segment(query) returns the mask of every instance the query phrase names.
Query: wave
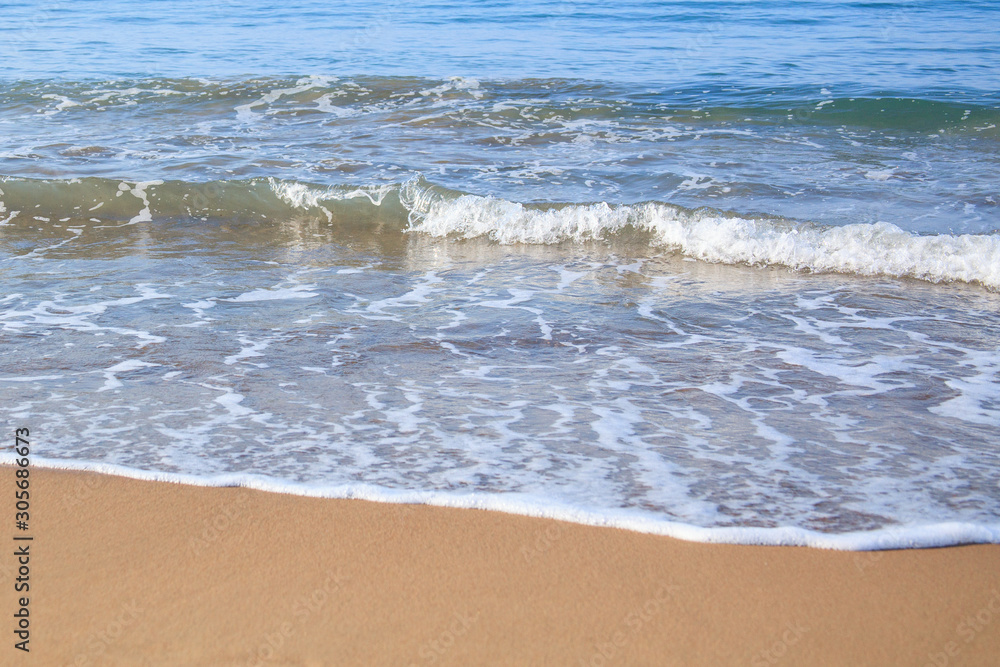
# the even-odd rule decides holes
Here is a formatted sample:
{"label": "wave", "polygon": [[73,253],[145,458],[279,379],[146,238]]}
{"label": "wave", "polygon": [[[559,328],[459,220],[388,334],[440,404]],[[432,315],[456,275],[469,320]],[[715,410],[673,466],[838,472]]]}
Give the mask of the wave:
{"label": "wave", "polygon": [[1000,288],[1000,235],[915,235],[886,222],[825,226],[782,219],[743,216],[704,209],[691,210],[659,202],[614,206],[604,203],[555,207],[540,209],[499,199],[469,195],[425,203],[426,196],[422,192],[411,206],[411,229],[437,236],[458,235],[467,238],[485,236],[501,243],[557,243],[567,241],[601,240],[629,228],[648,232],[651,245],[674,249],[702,261],[760,266],[777,265],[806,270],[877,276],[909,277],[935,282],[959,281],[979,283],[993,289]]}
{"label": "wave", "polygon": [[901,91],[839,86],[833,91],[813,86],[756,87],[704,82],[679,88],[619,85],[580,79],[505,79],[385,77],[339,77],[315,75],[303,77],[258,77],[246,79],[146,78],[70,81],[30,80],[8,81],[0,93],[0,109],[44,115],[79,114],[116,108],[141,108],[153,113],[195,113],[199,108],[216,115],[220,106],[236,112],[231,120],[242,124],[272,113],[287,113],[292,109],[324,118],[345,119],[381,111],[392,112],[407,108],[462,108],[464,117],[451,119],[452,124],[466,122],[473,128],[487,118],[503,126],[518,116],[517,109],[529,102],[533,119],[557,118],[570,122],[586,119],[644,123],[654,117],[686,121],[712,117],[720,121],[742,119],[754,124],[844,126],[882,130],[935,132],[946,125],[951,133],[996,138],[1000,121],[1000,100],[994,91],[921,90]]}
{"label": "wave", "polygon": [[524,203],[448,190],[417,177],[401,184],[326,186],[274,179],[193,183],[178,181],[125,181],[97,178],[54,180],[8,178],[0,180],[0,233],[4,237],[16,236],[19,228],[36,230],[39,222],[84,228],[93,224],[163,224],[168,221],[189,220],[276,224],[309,216],[333,226],[379,221],[371,233],[408,233],[469,239],[478,238],[501,244],[558,244],[621,241],[648,246],[649,250],[670,250],[707,262],[761,266],[782,266],[804,271],[915,278],[926,281],[976,283],[992,290],[1000,290],[1000,234],[915,234],[885,222],[832,226],[774,217],[684,207],[657,201],[630,204],[592,203]]}

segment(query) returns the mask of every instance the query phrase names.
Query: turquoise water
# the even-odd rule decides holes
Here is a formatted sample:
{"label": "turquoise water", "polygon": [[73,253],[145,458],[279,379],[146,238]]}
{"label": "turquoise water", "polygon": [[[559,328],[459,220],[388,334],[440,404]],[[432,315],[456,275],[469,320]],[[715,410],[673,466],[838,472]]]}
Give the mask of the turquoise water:
{"label": "turquoise water", "polygon": [[21,3],[4,6],[0,49],[0,421],[41,434],[40,462],[208,484],[238,483],[311,494],[484,507],[716,541],[870,548],[1000,540],[1000,192],[1000,45],[982,29],[1000,19],[997,3],[921,2],[337,3],[160,3]]}

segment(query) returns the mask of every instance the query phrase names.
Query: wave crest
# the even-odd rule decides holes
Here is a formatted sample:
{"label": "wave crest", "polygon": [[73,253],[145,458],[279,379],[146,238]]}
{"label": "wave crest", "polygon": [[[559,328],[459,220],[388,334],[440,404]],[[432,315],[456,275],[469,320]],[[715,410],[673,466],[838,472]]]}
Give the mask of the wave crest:
{"label": "wave crest", "polygon": [[1000,291],[1000,234],[914,234],[886,222],[826,226],[775,217],[750,216],[705,209],[689,209],[658,201],[634,204],[584,203],[530,204],[448,190],[417,177],[401,184],[345,185],[326,186],[275,179],[191,183],[179,181],[138,182],[96,178],[66,180],[0,179],[0,224],[7,239],[17,235],[18,226],[34,230],[39,223],[75,220],[82,224],[114,222],[158,224],[177,219],[211,219],[262,224],[280,224],[293,218],[312,217],[335,227],[348,224],[370,228],[372,234],[420,233],[438,237],[483,238],[502,244],[551,244],[624,240],[658,249],[671,249],[701,261],[758,266],[780,265],[800,270],[912,278],[935,282],[961,281]]}
{"label": "wave crest", "polygon": [[490,197],[463,195],[456,198],[434,197],[426,188],[425,192],[400,198],[410,211],[410,230],[436,236],[457,235],[465,238],[486,237],[503,244],[521,243],[548,244],[575,241],[604,240],[630,227],[649,234],[653,245],[677,250],[686,255],[703,261],[760,266],[780,265],[803,270],[917,278],[934,282],[960,281],[981,284],[992,289],[1000,289],[1000,235],[917,235],[885,222],[839,226],[822,226],[779,219],[742,217],[703,209],[693,210],[658,202],[614,206],[604,203],[567,205],[542,208]]}

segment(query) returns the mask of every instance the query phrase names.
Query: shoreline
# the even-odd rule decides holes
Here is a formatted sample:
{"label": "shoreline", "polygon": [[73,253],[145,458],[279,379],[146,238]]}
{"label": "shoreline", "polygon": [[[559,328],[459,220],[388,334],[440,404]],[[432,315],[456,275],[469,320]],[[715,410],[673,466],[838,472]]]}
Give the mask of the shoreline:
{"label": "shoreline", "polygon": [[[236,487],[200,487],[84,472],[32,467],[31,653],[46,664],[81,665],[567,664],[750,664],[989,664],[1000,652],[1000,544],[869,552],[698,543],[623,530],[481,510],[303,497]],[[12,555],[0,562],[5,614],[17,611]],[[4,488],[14,489],[13,467],[1,465]]]}
{"label": "shoreline", "polygon": [[[619,529],[642,534],[708,544],[759,546],[803,547],[850,552],[934,548],[984,544],[1000,544],[1000,523],[982,524],[948,521],[901,528],[893,525],[877,529],[838,533],[826,533],[802,527],[746,527],[740,526],[704,527],[679,521],[662,520],[627,509],[613,510],[583,509],[550,503],[539,505],[515,493],[459,493],[436,491],[395,489],[362,483],[325,487],[256,475],[221,473],[207,477],[182,473],[151,472],[110,464],[85,464],[66,459],[32,459],[32,468],[84,474],[108,475],[143,482],[167,483],[200,488],[243,488],[254,491],[306,498],[334,500],[356,500],[369,502],[497,512],[509,515],[550,520],[606,529]],[[0,454],[0,469],[12,465],[17,457]]]}

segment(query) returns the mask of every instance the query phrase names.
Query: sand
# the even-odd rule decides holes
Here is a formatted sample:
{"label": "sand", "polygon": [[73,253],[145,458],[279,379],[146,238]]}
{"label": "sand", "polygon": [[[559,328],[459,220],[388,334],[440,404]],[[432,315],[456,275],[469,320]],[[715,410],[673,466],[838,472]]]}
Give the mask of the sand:
{"label": "sand", "polygon": [[[10,530],[0,572],[6,645],[0,649],[0,664],[71,665],[783,665],[986,665],[1000,662],[1000,545],[858,553],[799,548],[708,545],[630,532],[482,511],[307,498],[235,488],[204,488],[86,473],[32,469],[30,531]],[[30,535],[29,655],[14,648],[19,594],[12,590],[17,574],[14,535]],[[14,470],[0,469],[13,526]]]}

